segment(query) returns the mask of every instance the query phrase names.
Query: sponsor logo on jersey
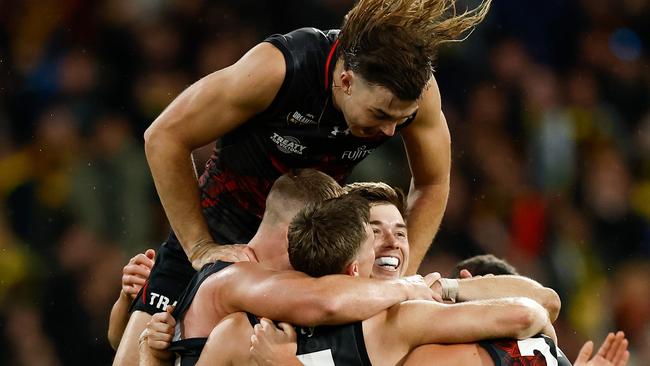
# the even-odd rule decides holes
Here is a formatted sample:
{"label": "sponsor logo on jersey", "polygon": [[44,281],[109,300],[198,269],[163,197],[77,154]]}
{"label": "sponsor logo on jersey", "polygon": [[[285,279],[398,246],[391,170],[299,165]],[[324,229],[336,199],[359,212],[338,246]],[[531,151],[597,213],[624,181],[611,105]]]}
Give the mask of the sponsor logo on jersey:
{"label": "sponsor logo on jersey", "polygon": [[371,154],[374,150],[375,149],[368,149],[366,145],[362,145],[364,146],[361,146],[355,150],[344,151],[341,157],[342,159],[355,160],[363,159],[364,158]]}
{"label": "sponsor logo on jersey", "polygon": [[308,147],[302,145],[298,139],[292,136],[282,136],[274,132],[270,138],[276,145],[280,151],[288,154],[292,153],[302,155],[304,150]]}
{"label": "sponsor logo on jersey", "polygon": [[177,302],[178,301],[174,301],[171,305],[170,303],[170,299],[167,297],[163,295],[153,292],[150,293],[149,305],[155,306],[158,310],[165,311],[167,306],[169,305],[176,306]]}
{"label": "sponsor logo on jersey", "polygon": [[329,133],[332,135],[335,136],[346,136],[350,134],[350,129],[348,128],[344,129],[346,130],[341,130],[339,126],[333,126],[333,130]]}
{"label": "sponsor logo on jersey", "polygon": [[287,119],[289,123],[305,125],[313,125],[317,124],[317,120],[316,122],[314,115],[308,113],[304,115],[297,111],[288,114]]}

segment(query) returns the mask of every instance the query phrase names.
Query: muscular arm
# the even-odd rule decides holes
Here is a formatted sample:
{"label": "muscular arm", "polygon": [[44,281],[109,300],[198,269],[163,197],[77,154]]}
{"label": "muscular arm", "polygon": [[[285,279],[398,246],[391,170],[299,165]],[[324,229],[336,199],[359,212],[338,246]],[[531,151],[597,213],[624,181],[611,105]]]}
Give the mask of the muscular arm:
{"label": "muscular arm", "polygon": [[403,280],[386,281],[358,278],[342,275],[335,275],[313,278],[297,271],[271,271],[255,263],[241,262],[226,268],[208,280],[215,285],[214,304],[221,307],[226,314],[241,311],[247,311],[262,317],[304,326],[311,326],[325,324],[340,324],[366,319],[395,304],[410,298],[431,299],[431,294],[426,286],[410,284]]}
{"label": "muscular arm", "polygon": [[386,323],[387,327],[384,333],[397,338],[398,342],[406,343],[410,349],[419,345],[433,343],[463,343],[494,338],[510,338],[523,339],[537,334],[548,322],[548,314],[538,303],[526,298],[506,298],[478,301],[450,305],[432,302],[418,301],[409,301],[395,306],[388,311]]}
{"label": "muscular arm", "polygon": [[471,278],[459,280],[459,284],[458,301],[466,301],[499,298],[517,296],[527,297],[534,300],[541,305],[548,311],[551,322],[556,320],[560,311],[561,303],[559,296],[553,289],[545,287],[533,280],[522,276],[506,275],[499,276],[478,278]]}
{"label": "muscular arm", "polygon": [[199,193],[190,155],[192,150],[217,139],[246,121],[269,106],[284,80],[285,66],[284,58],[279,50],[266,42],[255,47],[245,55],[234,65],[209,75],[198,81],[178,96],[153,123],[145,132],[145,152],[160,199],[172,227],[185,251],[188,256],[195,244],[213,242],[207,226],[202,214],[199,199]]}
{"label": "muscular arm", "polygon": [[416,273],[440,225],[448,199],[451,161],[451,141],[447,123],[441,110],[440,95],[436,82],[432,79],[431,84],[421,97],[419,110],[415,120],[402,132],[402,136],[406,150],[412,175],[412,179],[408,197],[408,227],[411,258],[407,270],[407,275]]}
{"label": "muscular arm", "polygon": [[235,313],[226,317],[212,330],[197,362],[196,366],[206,365],[217,366],[245,365],[250,363],[250,339],[253,329],[244,313]]}

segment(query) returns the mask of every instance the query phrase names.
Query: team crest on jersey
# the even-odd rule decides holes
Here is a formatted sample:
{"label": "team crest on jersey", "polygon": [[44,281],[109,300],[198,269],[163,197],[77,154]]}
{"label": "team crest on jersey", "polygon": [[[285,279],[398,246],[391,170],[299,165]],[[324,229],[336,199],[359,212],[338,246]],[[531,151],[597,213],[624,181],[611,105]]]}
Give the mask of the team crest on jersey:
{"label": "team crest on jersey", "polygon": [[333,126],[333,130],[330,133],[331,135],[336,136],[346,136],[350,134],[350,129],[348,128],[344,129],[346,130],[342,130],[338,127],[340,126]]}
{"label": "team crest on jersey", "polygon": [[304,115],[297,111],[294,112],[287,115],[287,119],[288,123],[290,123],[302,125],[313,125],[317,124],[317,120],[316,122],[314,115],[308,113]]}
{"label": "team crest on jersey", "polygon": [[292,136],[282,136],[274,132],[270,138],[276,145],[280,151],[284,153],[291,154],[291,153],[301,155],[303,154],[303,152],[307,147],[301,144],[301,142],[296,138]]}
{"label": "team crest on jersey", "polygon": [[342,159],[355,160],[363,159],[364,158],[371,154],[374,150],[375,149],[368,149],[366,145],[364,145],[359,147],[355,150],[344,151],[341,157]]}

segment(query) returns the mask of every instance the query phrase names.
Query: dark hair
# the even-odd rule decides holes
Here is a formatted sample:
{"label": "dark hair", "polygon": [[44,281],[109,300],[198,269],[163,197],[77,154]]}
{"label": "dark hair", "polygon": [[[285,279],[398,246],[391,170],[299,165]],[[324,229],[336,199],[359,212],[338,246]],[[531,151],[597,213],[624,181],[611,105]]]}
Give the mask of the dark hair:
{"label": "dark hair", "polygon": [[359,195],[369,201],[371,205],[378,203],[385,203],[394,205],[399,211],[402,217],[406,218],[406,203],[405,196],[402,190],[382,182],[357,182],[348,184],[342,188],[346,193]]}
{"label": "dark hair", "polygon": [[452,273],[452,277],[458,278],[461,270],[466,269],[473,275],[484,275],[488,274],[501,275],[517,275],[519,274],[514,267],[504,260],[496,257],[491,254],[486,254],[484,255],[479,255],[469,258],[457,263]]}
{"label": "dark hair", "polygon": [[331,274],[341,273],[355,256],[366,237],[365,225],[369,223],[369,204],[365,199],[357,195],[347,195],[307,206],[296,215],[289,226],[288,235],[288,249],[290,262],[294,269],[315,277]]}
{"label": "dark hair", "polygon": [[432,76],[434,60],[438,46],[442,43],[458,40],[461,35],[481,22],[487,13],[492,0],[484,0],[476,9],[456,15],[455,0],[359,0],[345,17],[341,28],[339,54],[343,59],[345,69],[358,73],[368,82],[386,87],[398,98],[404,100],[417,100]]}

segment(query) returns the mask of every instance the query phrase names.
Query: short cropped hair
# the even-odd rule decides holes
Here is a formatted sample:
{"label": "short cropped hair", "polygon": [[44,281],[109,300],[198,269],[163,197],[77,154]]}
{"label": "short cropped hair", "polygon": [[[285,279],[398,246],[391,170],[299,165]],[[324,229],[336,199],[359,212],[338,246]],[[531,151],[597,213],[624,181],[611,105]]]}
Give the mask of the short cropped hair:
{"label": "short cropped hair", "polygon": [[297,212],[308,204],[314,203],[337,197],[343,194],[343,189],[333,178],[326,174],[313,169],[295,169],[279,177],[274,183],[267,197],[266,202],[265,216],[272,221],[276,221],[281,220],[285,222],[289,222]]}
{"label": "short cropped hair", "polygon": [[479,255],[469,258],[457,263],[452,273],[452,277],[459,278],[461,269],[466,269],[474,276],[480,275],[482,276],[487,274],[500,275],[517,275],[519,274],[513,266],[504,260],[496,257],[491,254],[485,254],[483,255]]}
{"label": "short cropped hair", "polygon": [[289,226],[288,235],[288,249],[290,262],[294,269],[305,273],[313,277],[318,277],[330,274],[342,273],[347,265],[351,263],[366,238],[365,226],[369,224],[369,204],[365,199],[357,195],[343,195],[343,196],[307,206],[296,215]]}

